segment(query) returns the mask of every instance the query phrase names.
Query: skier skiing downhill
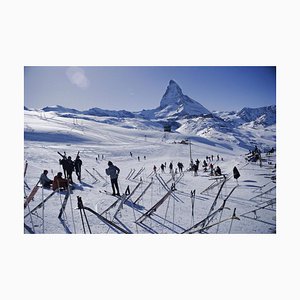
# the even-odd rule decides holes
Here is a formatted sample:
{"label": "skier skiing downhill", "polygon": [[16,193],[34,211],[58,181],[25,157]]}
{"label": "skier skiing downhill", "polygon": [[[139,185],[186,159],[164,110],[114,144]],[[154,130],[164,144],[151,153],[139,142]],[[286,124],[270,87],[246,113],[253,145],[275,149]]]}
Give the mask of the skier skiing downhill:
{"label": "skier skiing downhill", "polygon": [[113,193],[112,194],[114,197],[115,195],[120,196],[118,182],[118,176],[120,172],[120,169],[116,166],[110,161],[109,160],[108,165],[109,166],[106,170],[106,174],[110,176]]}

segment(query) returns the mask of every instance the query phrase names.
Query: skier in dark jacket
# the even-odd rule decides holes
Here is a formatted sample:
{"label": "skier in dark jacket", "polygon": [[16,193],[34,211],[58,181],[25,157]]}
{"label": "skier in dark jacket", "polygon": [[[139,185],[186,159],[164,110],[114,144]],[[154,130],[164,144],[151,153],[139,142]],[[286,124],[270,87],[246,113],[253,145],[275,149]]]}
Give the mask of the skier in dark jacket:
{"label": "skier in dark jacket", "polygon": [[116,195],[120,196],[118,182],[118,176],[120,172],[120,169],[116,166],[110,161],[109,160],[108,165],[109,166],[106,170],[106,174],[110,176],[112,188],[113,192],[112,195]]}
{"label": "skier in dark jacket", "polygon": [[67,157],[65,156],[63,156],[63,158],[59,160],[60,166],[61,164],[63,169],[64,175],[64,177],[67,178],[67,171],[66,171],[68,163],[67,161]]}
{"label": "skier in dark jacket", "polygon": [[74,163],[71,158],[71,156],[68,156],[67,163],[66,161],[66,166],[67,178],[71,184],[73,184],[72,175],[73,170],[74,172]]}
{"label": "skier in dark jacket", "polygon": [[215,176],[221,176],[222,175],[221,170],[219,166],[217,166],[215,172]]}
{"label": "skier in dark jacket", "polygon": [[81,181],[81,172],[82,160],[81,160],[79,155],[78,154],[74,162],[75,170],[78,180]]}
{"label": "skier in dark jacket", "polygon": [[236,169],[236,165],[233,169],[233,175],[236,180],[240,177],[240,174],[237,168]]}

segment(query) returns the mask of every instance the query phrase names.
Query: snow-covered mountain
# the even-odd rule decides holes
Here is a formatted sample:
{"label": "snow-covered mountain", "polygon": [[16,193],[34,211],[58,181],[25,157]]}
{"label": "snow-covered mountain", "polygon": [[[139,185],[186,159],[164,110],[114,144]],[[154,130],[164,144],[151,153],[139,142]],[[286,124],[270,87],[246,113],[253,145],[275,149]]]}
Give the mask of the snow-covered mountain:
{"label": "snow-covered mountain", "polygon": [[41,109],[45,112],[49,112],[66,113],[75,113],[75,114],[80,112],[80,111],[75,109],[69,108],[64,107],[59,105],[56,105],[52,106],[47,106]]}
{"label": "snow-covered mountain", "polygon": [[134,118],[135,116],[134,114],[128,111],[124,110],[115,111],[113,110],[104,110],[100,108],[95,108],[97,107],[90,109],[82,112],[82,114],[90,115],[95,116],[108,116],[120,118]]}
{"label": "snow-covered mountain", "polygon": [[[148,130],[163,130],[163,126],[167,124],[171,126],[172,132],[176,132],[186,136],[191,135],[212,140],[218,142],[230,141],[231,143],[247,149],[251,148],[256,144],[263,149],[268,149],[270,145],[275,146],[276,140],[276,105],[257,108],[244,108],[239,111],[223,112],[217,111],[211,112],[198,102],[183,94],[182,89],[174,80],[170,80],[166,90],[162,97],[160,104],[157,108],[138,112],[131,112],[124,110],[106,110],[96,107],[82,111],[76,109],[68,108],[59,105],[53,106],[48,106],[42,109],[43,112],[51,112],[61,117],[68,118],[73,118],[77,120],[90,120],[99,123],[115,125],[124,128]],[[24,106],[24,110],[28,109]]]}
{"label": "snow-covered mountain", "polygon": [[139,114],[143,117],[148,118],[162,119],[167,118],[180,118],[190,116],[200,116],[209,115],[212,113],[199,103],[198,102],[183,94],[182,90],[179,86],[174,80],[170,80],[169,84],[166,91],[163,96],[160,102],[160,106],[158,108],[150,110],[144,110]]}
{"label": "snow-covered mountain", "polygon": [[244,108],[236,114],[240,117],[240,118],[247,122],[253,122],[256,124],[266,125],[267,126],[272,125],[276,123],[276,107],[274,104],[273,106],[269,106],[258,108]]}

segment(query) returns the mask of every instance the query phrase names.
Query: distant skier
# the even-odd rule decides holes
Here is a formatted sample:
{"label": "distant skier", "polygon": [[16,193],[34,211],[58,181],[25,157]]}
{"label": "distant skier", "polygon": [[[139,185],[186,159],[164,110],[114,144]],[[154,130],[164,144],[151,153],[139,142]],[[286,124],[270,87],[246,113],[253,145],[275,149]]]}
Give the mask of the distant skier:
{"label": "distant skier", "polygon": [[74,162],[75,172],[79,181],[81,181],[81,172],[82,160],[81,160],[79,155],[77,155],[75,160]]}
{"label": "distant skier", "polygon": [[140,161],[140,156],[137,157],[138,161]]}
{"label": "distant skier", "polygon": [[73,184],[72,175],[72,174],[74,170],[74,163],[71,158],[71,156],[68,156],[67,163],[66,161],[66,166],[67,178],[71,184]]}
{"label": "distant skier", "polygon": [[172,173],[173,169],[173,165],[172,161],[169,165],[170,173]]}
{"label": "distant skier", "polygon": [[163,164],[161,164],[161,169],[163,174],[164,173],[165,165]]}
{"label": "distant skier", "polygon": [[240,174],[237,168],[236,169],[236,165],[233,169],[233,175],[236,180],[240,177]]}
{"label": "distant skier", "polygon": [[132,157],[132,152],[130,152],[130,156]]}
{"label": "distant skier", "polygon": [[198,166],[195,162],[195,164],[193,164],[191,169],[194,173],[194,176],[198,176]]}
{"label": "distant skier", "polygon": [[49,170],[44,170],[40,177],[40,181],[39,181],[42,185],[43,188],[50,188],[50,187],[53,182],[53,180],[52,180],[47,177],[48,171]]}
{"label": "distant skier", "polygon": [[211,162],[209,166],[210,168],[210,175],[213,176],[213,169],[214,171],[213,165]]}
{"label": "distant skier", "polygon": [[183,164],[180,162],[178,162],[177,165],[180,173],[184,172],[183,171]]}
{"label": "distant skier", "polygon": [[197,166],[197,171],[199,168],[199,166],[200,162],[198,158],[197,158],[195,162]]}
{"label": "distant skier", "polygon": [[56,176],[54,177],[52,187],[53,190],[62,189],[67,189],[68,187],[68,180],[63,178],[62,177],[62,172],[58,172]]}
{"label": "distant skier", "polygon": [[221,170],[219,166],[217,166],[215,170],[215,176],[221,176],[222,175]]}
{"label": "distant skier", "polygon": [[154,174],[156,174],[157,170],[157,168],[155,164],[153,168]]}
{"label": "distant skier", "polygon": [[118,176],[120,172],[120,169],[116,166],[110,161],[109,160],[108,165],[109,166],[106,170],[106,174],[110,176],[113,193],[111,194],[115,196],[116,195],[120,196],[118,182]]}

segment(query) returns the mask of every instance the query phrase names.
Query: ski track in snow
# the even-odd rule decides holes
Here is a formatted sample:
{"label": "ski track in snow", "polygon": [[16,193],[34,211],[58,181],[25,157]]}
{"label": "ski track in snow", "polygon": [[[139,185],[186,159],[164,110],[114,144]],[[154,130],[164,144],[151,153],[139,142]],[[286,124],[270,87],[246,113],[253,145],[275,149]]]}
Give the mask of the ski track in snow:
{"label": "ski track in snow", "polygon": [[[104,190],[111,192],[110,182],[105,173],[109,159],[121,169],[119,183],[122,193],[129,186],[131,192],[142,181],[134,195],[124,203],[116,215],[119,203],[102,215],[129,233],[148,234],[152,233],[167,234],[181,233],[206,217],[221,186],[221,182],[212,189],[205,191],[214,181],[201,167],[197,176],[186,170],[181,180],[176,184],[175,197],[170,197],[141,223],[134,222],[156,204],[167,192],[155,176],[149,176],[155,164],[160,174],[170,188],[173,181],[168,166],[171,161],[176,169],[178,161],[183,162],[185,171],[189,164],[189,145],[174,143],[186,138],[192,139],[192,157],[201,161],[213,154],[215,166],[219,165],[222,171],[228,178],[217,200],[213,211],[217,210],[237,183],[232,177],[232,168],[236,165],[241,174],[237,187],[227,201],[221,215],[217,214],[208,225],[216,224],[222,220],[229,219],[207,229],[202,233],[276,233],[276,184],[270,178],[276,174],[275,170],[276,156],[265,157],[262,168],[258,163],[247,163],[245,159],[246,150],[229,141],[211,140],[192,135],[176,133],[165,133],[156,129],[142,130],[138,121],[131,120],[131,127],[136,125],[136,129],[117,126],[103,122],[88,120],[75,121],[71,118],[63,118],[51,112],[45,113],[41,116],[39,112],[25,111],[25,140],[24,155],[28,165],[25,181],[32,190],[44,168],[48,170],[51,180],[61,169],[59,162],[60,157],[57,152],[65,152],[74,159],[79,150],[83,162],[82,171],[82,183],[77,182],[75,172],[72,177],[77,186],[71,193],[62,220],[57,218],[65,195],[56,193],[40,208],[24,219],[24,233],[84,233],[80,211],[77,207],[77,196],[81,197],[84,205],[100,214],[116,201],[116,198],[106,194]],[[109,226],[89,211],[85,211],[92,234],[121,233],[112,226]],[[24,216],[50,194],[50,190],[40,189],[34,199],[24,211]],[[134,202],[152,180],[152,184],[136,205],[129,205]],[[192,217],[192,200],[190,194],[195,188],[196,192],[194,203],[194,214]],[[161,174],[160,165],[166,162],[167,166],[165,173]],[[125,179],[132,168],[136,170],[131,179]],[[238,219],[230,220],[235,208]],[[225,160],[216,161],[217,153]],[[26,196],[31,192],[26,186],[24,189]],[[262,138],[262,132],[257,132],[258,138]],[[98,179],[97,182],[85,169]],[[104,177],[101,179],[95,169]],[[133,179],[142,168],[140,175]],[[180,176],[176,173],[175,180]],[[128,154],[131,150],[133,157]],[[86,233],[88,227],[85,222]]]}

